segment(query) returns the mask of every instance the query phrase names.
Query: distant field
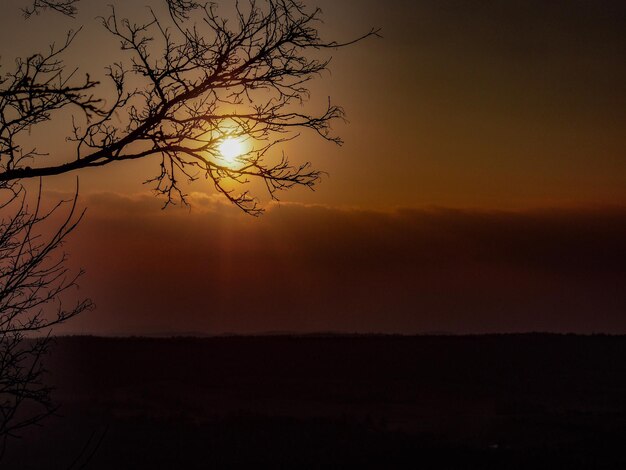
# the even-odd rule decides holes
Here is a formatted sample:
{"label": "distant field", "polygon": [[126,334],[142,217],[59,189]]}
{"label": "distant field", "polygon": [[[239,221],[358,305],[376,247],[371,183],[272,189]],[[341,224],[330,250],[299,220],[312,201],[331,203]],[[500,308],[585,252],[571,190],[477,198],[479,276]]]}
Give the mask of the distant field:
{"label": "distant field", "polygon": [[425,468],[626,468],[626,345],[626,337],[592,336],[587,337],[532,334],[464,337],[440,336],[408,337],[367,336],[251,337],[168,339],[70,337],[57,339],[48,363],[60,414],[14,443],[0,466],[8,468],[67,468],[76,460],[75,469],[88,460],[88,468],[207,468],[252,467],[261,464],[294,468],[322,466],[399,466],[408,460]]}

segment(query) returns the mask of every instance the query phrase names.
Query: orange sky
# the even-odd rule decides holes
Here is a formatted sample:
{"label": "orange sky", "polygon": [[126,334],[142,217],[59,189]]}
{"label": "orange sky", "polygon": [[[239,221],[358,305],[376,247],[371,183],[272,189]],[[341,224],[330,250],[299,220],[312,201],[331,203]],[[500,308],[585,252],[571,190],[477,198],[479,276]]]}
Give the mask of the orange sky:
{"label": "orange sky", "polygon": [[[142,183],[159,169],[154,161],[120,163],[80,173],[81,197],[89,214],[68,245],[74,263],[87,269],[82,294],[92,296],[99,310],[67,327],[71,331],[126,333],[321,330],[413,332],[439,330],[459,332],[545,330],[626,332],[626,298],[620,289],[626,279],[624,250],[626,187],[626,8],[622,1],[492,2],[427,1],[319,0],[326,23],[320,27],[329,38],[348,39],[373,27],[381,27],[384,39],[372,39],[334,53],[330,71],[312,85],[312,108],[323,106],[329,96],[346,108],[350,123],[334,126],[347,143],[340,148],[306,133],[283,148],[294,161],[309,161],[329,174],[315,193],[300,188],[282,194],[283,207],[273,207],[261,220],[250,218],[211,198],[213,191],[206,181],[191,186],[197,208],[160,212],[160,203]],[[70,28],[84,25],[81,40],[68,54],[67,60],[96,77],[118,54],[115,41],[105,37],[93,17],[102,13],[102,1],[83,0],[79,17],[72,21],[49,13],[24,22],[19,15],[20,0],[3,1],[0,51],[4,68],[14,56],[38,50]],[[67,114],[31,137],[52,158],[69,151],[64,139],[70,124]],[[72,190],[75,174],[45,180],[46,190],[66,193]],[[143,2],[125,2],[129,15],[144,15]],[[20,33],[28,24],[29,37]]]}
{"label": "orange sky", "polygon": [[[624,2],[501,2],[479,5],[450,1],[405,1],[346,0],[317,2],[325,11],[323,31],[329,38],[348,39],[374,26],[381,27],[385,39],[368,41],[335,53],[330,72],[314,83],[311,108],[324,106],[328,96],[346,108],[350,124],[334,126],[347,143],[340,149],[309,134],[284,148],[293,160],[309,160],[331,175],[314,195],[302,190],[285,194],[283,200],[376,208],[433,205],[461,207],[504,208],[571,205],[595,203],[623,204],[626,199],[626,86],[626,38],[623,32]],[[83,0],[81,13],[76,21],[49,14],[28,20],[34,35],[26,40],[16,30],[24,26],[16,6],[20,0],[9,0],[3,8],[3,16],[9,27],[0,29],[3,62],[18,51],[29,52],[61,37],[67,28],[85,25],[79,42],[70,51],[66,60],[97,77],[108,63],[119,58],[115,40],[108,38],[93,18],[102,13],[101,1]],[[126,193],[147,191],[140,183],[157,170],[155,162],[119,165],[80,174],[84,192],[115,191]],[[39,136],[43,147],[61,153],[69,122],[65,118]],[[144,2],[129,2],[121,9],[139,20],[145,13]],[[61,191],[73,177],[48,182]],[[212,191],[207,183],[192,190]]]}

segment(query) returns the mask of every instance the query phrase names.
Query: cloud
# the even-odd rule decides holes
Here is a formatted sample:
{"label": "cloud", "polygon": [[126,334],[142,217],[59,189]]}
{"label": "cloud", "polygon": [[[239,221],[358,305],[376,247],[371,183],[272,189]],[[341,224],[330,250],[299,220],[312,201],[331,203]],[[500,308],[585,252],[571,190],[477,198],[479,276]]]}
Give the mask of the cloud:
{"label": "cloud", "polygon": [[68,245],[74,263],[87,269],[81,292],[92,297],[99,310],[68,327],[102,333],[201,332],[205,333],[278,331],[375,331],[411,333],[436,330],[464,332],[549,330],[626,332],[626,295],[622,288],[626,279],[626,209],[622,207],[540,210],[518,212],[457,210],[440,208],[400,210],[385,212],[292,204],[273,205],[261,219],[245,216],[216,200],[199,195],[192,196],[193,209],[161,210],[158,201],[142,196],[133,197],[97,193],[84,198],[89,213]]}

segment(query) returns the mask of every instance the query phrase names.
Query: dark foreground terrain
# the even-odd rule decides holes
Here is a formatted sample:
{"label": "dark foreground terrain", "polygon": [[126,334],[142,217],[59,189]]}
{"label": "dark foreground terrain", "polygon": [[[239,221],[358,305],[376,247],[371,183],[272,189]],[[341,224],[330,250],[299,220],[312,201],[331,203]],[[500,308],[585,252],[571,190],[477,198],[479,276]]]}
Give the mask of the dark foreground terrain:
{"label": "dark foreground terrain", "polygon": [[296,468],[313,467],[500,468],[626,468],[626,337],[535,335],[460,337],[241,337],[198,339],[112,339],[77,337],[57,339],[48,364],[60,413],[12,444],[0,467],[14,468],[105,468]]}

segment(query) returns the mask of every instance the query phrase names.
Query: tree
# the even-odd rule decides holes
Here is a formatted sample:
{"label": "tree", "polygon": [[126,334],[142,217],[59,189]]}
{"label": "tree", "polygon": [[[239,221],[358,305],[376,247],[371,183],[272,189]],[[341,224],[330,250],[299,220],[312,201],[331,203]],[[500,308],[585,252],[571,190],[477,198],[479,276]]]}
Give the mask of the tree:
{"label": "tree", "polygon": [[[0,211],[0,459],[4,452],[7,439],[25,427],[39,422],[55,410],[51,397],[51,389],[44,382],[45,369],[42,360],[48,350],[50,343],[49,329],[56,325],[62,323],[92,307],[91,300],[79,301],[66,309],[61,301],[65,291],[76,286],[76,280],[82,272],[72,275],[65,266],[66,256],[60,248],[68,234],[72,232],[82,217],[76,214],[76,197],[71,201],[62,201],[46,212],[41,209],[41,190],[37,195],[34,209],[29,208],[27,196],[22,187],[16,185],[10,186],[6,184],[0,185],[0,192],[4,196]],[[43,227],[66,203],[70,203],[68,214],[50,235],[45,236]],[[46,308],[51,305],[57,306],[53,314]]]}
{"label": "tree", "polygon": [[[22,180],[47,177],[128,160],[158,157],[160,170],[149,180],[167,204],[187,199],[179,182],[203,177],[211,181],[219,192],[248,214],[259,215],[263,208],[245,189],[235,192],[228,184],[244,184],[255,179],[263,181],[271,198],[276,199],[278,191],[298,185],[313,188],[322,174],[308,163],[292,166],[284,155],[273,154],[281,143],[297,137],[299,129],[310,129],[329,141],[341,145],[341,140],[330,133],[330,122],[345,117],[342,108],[331,103],[317,116],[300,106],[309,98],[308,83],[326,69],[330,59],[317,57],[323,50],[342,47],[379,33],[373,29],[355,40],[343,43],[322,40],[318,32],[321,10],[308,10],[299,0],[264,0],[236,3],[230,21],[218,14],[216,5],[186,0],[165,0],[166,18],[160,18],[151,9],[146,23],[135,23],[119,17],[114,7],[100,21],[103,28],[119,40],[121,58],[105,69],[115,91],[112,97],[101,91],[101,84],[87,74],[78,79],[77,70],[68,70],[62,56],[79,35],[71,30],[60,46],[51,46],[47,51],[16,60],[16,68],[0,77],[0,439],[3,448],[7,437],[48,415],[54,408],[42,377],[44,370],[41,360],[49,345],[49,329],[92,307],[89,300],[80,301],[67,310],[61,302],[63,293],[75,285],[76,277],[68,272],[61,246],[83,215],[76,213],[76,195],[64,220],[47,238],[41,229],[68,201],[41,212],[41,182],[33,210],[29,206]],[[46,154],[28,145],[30,130],[58,116],[61,110],[71,110],[74,128],[69,138],[76,149],[59,163],[50,163]],[[31,0],[23,11],[26,18],[47,10],[74,17],[80,0]],[[247,147],[229,157],[224,148],[238,141]],[[30,415],[20,412],[29,401],[37,407]],[[44,307],[56,303],[56,314],[50,317]]]}
{"label": "tree", "polygon": [[[311,129],[325,139],[340,145],[342,140],[330,133],[330,122],[345,117],[342,108],[329,102],[325,111],[317,116],[300,107],[310,95],[306,84],[328,67],[329,58],[316,58],[320,50],[342,47],[378,33],[374,29],[356,40],[340,43],[321,39],[317,28],[321,13],[319,9],[309,11],[298,0],[251,0],[245,4],[237,3],[231,20],[218,16],[216,4],[202,5],[190,0],[166,0],[169,14],[166,22],[151,11],[147,23],[134,23],[118,16],[114,7],[101,20],[102,26],[119,40],[124,59],[108,67],[107,74],[116,89],[114,100],[95,97],[99,84],[88,76],[78,83],[59,57],[77,37],[71,32],[62,46],[20,61],[16,70],[3,78],[0,108],[11,112],[0,114],[0,181],[55,175],[116,162],[157,156],[160,160],[159,171],[149,180],[166,199],[166,204],[186,198],[179,181],[205,177],[231,202],[249,214],[258,215],[263,211],[257,200],[244,189],[235,193],[226,182],[244,184],[253,179],[263,180],[271,198],[277,198],[278,191],[298,185],[313,188],[322,174],[308,163],[293,166],[283,154],[277,158],[273,153],[277,144],[296,137],[298,129]],[[71,137],[77,151],[60,164],[47,164],[39,152],[25,152],[15,137],[21,130],[50,119],[55,111],[72,106],[77,110]],[[78,0],[36,0],[27,15],[49,7],[73,16]],[[241,154],[229,160],[220,149],[236,140],[246,142],[249,147]]]}

